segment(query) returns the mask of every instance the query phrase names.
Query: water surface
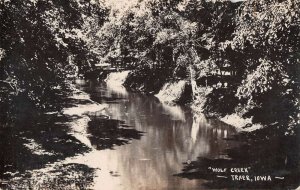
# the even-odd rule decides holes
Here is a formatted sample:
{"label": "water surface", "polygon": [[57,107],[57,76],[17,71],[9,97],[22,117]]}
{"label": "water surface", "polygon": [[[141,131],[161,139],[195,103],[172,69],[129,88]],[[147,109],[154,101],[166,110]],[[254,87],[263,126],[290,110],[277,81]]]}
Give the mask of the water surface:
{"label": "water surface", "polygon": [[[50,110],[46,113],[37,113],[30,111],[22,112],[13,126],[0,128],[0,189],[62,189],[67,190],[82,189],[129,190],[142,189],[146,190],[155,189],[247,189],[295,189],[300,185],[299,154],[300,150],[299,135],[287,136],[279,130],[286,130],[271,126],[249,133],[237,133],[234,128],[219,121],[196,114],[188,107],[161,103],[156,97],[129,92],[123,86],[112,86],[108,84],[93,81],[77,80],[75,85],[81,90],[70,95],[59,105],[65,109]],[[272,181],[236,181],[231,179],[232,174],[237,175],[263,176],[271,175]],[[229,168],[240,168],[248,167],[250,172],[238,173],[229,172]],[[221,173],[212,172],[211,167],[218,168],[228,168],[227,172]]]}
{"label": "water surface", "polygon": [[[188,179],[175,176],[173,175],[181,172],[183,168],[183,163],[189,163],[199,157],[218,158],[226,158],[225,150],[235,145],[235,142],[223,140],[236,133],[235,129],[216,120],[209,120],[202,116],[194,114],[189,108],[176,105],[173,106],[161,103],[154,97],[128,92],[123,86],[109,86],[104,83],[100,83],[88,81],[80,81],[79,88],[89,93],[93,101],[109,104],[104,112],[112,119],[124,121],[125,124],[132,127],[138,131],[144,132],[140,140],[133,140],[128,144],[121,146],[114,146],[113,149],[105,150],[100,150],[101,156],[98,161],[101,162],[100,168],[106,168],[106,171],[110,171],[112,178],[105,178],[106,182],[107,188],[116,189],[199,189],[204,180],[198,179]],[[97,141],[93,146],[97,146]]]}

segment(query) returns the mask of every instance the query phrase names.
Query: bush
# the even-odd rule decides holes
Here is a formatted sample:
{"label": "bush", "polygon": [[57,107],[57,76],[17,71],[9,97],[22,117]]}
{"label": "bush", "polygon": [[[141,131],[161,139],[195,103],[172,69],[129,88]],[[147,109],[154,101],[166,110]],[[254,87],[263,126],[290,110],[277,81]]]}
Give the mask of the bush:
{"label": "bush", "polygon": [[235,94],[233,90],[229,88],[219,88],[217,89],[213,89],[211,93],[207,96],[207,99],[204,106],[204,112],[208,114],[209,113],[214,113],[221,116],[224,116],[228,114],[232,114],[234,112],[235,108],[238,104],[238,99],[239,98],[235,97]]}

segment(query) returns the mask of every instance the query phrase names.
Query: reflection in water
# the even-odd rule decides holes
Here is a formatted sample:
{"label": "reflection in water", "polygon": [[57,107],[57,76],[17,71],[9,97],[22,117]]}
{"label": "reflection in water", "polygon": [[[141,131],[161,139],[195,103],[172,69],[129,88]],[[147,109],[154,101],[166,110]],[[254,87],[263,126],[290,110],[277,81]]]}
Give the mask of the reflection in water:
{"label": "reflection in water", "polygon": [[198,134],[200,126],[200,122],[198,118],[199,117],[193,117],[193,121],[191,133],[191,138],[193,141],[193,143],[195,143],[197,139]]}
{"label": "reflection in water", "polygon": [[184,111],[180,106],[176,105],[171,105],[173,106],[163,103],[161,105],[163,109],[165,114],[169,115],[172,120],[179,120],[184,122],[186,118],[185,117],[185,113]]}
{"label": "reflection in water", "polygon": [[[110,172],[110,177],[103,179],[104,171],[101,171],[98,175],[96,187],[105,187],[105,189],[187,189],[197,188],[204,182],[201,180],[190,180],[173,176],[181,171],[184,162],[188,162],[195,159],[199,156],[215,157],[221,154],[223,150],[229,147],[231,142],[227,142],[222,139],[235,133],[235,130],[230,127],[215,121],[207,120],[202,116],[194,116],[190,109],[183,107],[166,105],[159,102],[155,97],[151,97],[128,92],[122,87],[117,88],[103,84],[91,83],[87,85],[81,85],[81,89],[90,93],[92,99],[101,103],[109,104],[105,111],[111,118],[124,121],[127,125],[132,126],[137,130],[145,132],[140,140],[135,140],[125,146],[117,146],[112,150],[104,150],[99,152],[99,162],[98,167]],[[94,132],[90,132],[95,136]]]}
{"label": "reflection in water", "polygon": [[[251,133],[239,134],[234,137],[246,142],[243,145],[231,148],[226,150],[228,157],[211,158],[201,157],[185,165],[182,171],[177,176],[189,179],[203,179],[208,180],[202,185],[206,188],[211,189],[229,189],[233,188],[262,189],[296,189],[300,183],[299,156],[300,149],[299,136],[288,137],[284,135],[276,135],[279,134],[283,134],[277,128],[269,129],[265,128]],[[226,177],[217,178],[215,173],[208,169],[208,165],[212,168],[244,168],[248,168],[248,172],[238,173],[233,173],[229,170],[218,174]],[[240,175],[246,176],[253,181],[243,180],[232,180],[232,175]]]}
{"label": "reflection in water", "polygon": [[[161,103],[154,97],[127,92],[124,87],[109,86],[89,81],[77,80],[77,86],[89,94],[77,93],[72,96],[61,113],[47,114],[43,117],[39,116],[37,121],[32,119],[30,123],[22,123],[12,131],[0,132],[0,138],[5,138],[0,145],[4,153],[1,154],[1,179],[18,170],[21,174],[15,175],[14,180],[10,181],[10,185],[15,185],[16,189],[38,187],[48,189],[59,187],[63,189],[98,189],[113,190],[126,189],[130,190],[141,189],[200,189],[205,180],[195,178],[191,180],[173,175],[180,173],[185,163],[189,163],[195,160],[200,156],[213,159],[217,158],[224,159],[224,150],[235,146],[236,142],[223,140],[236,133],[233,128],[215,120],[211,120],[199,115],[194,115],[190,109],[186,107],[165,105]],[[88,97],[99,103],[91,102]],[[13,158],[14,154],[19,156]]]}

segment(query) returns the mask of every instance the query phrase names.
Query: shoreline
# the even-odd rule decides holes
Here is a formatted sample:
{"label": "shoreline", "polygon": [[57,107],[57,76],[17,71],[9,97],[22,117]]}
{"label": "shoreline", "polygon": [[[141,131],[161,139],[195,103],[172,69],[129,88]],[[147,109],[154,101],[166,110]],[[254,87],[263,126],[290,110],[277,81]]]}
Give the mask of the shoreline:
{"label": "shoreline", "polygon": [[[243,118],[236,113],[235,113],[221,117],[214,113],[210,113],[213,115],[209,116],[203,112],[202,107],[205,100],[204,100],[206,93],[203,89],[197,87],[196,91],[195,93],[203,95],[198,98],[195,103],[194,98],[190,104],[186,105],[191,108],[193,112],[197,115],[203,115],[207,118],[212,117],[218,119],[218,120],[235,128],[239,132],[251,132],[263,128],[264,126],[260,124],[252,124],[252,118]],[[179,100],[184,96],[185,91],[185,87],[189,81],[186,80],[180,80],[176,82],[169,82],[165,83],[158,93],[152,95],[158,99],[162,103],[164,103],[172,106],[177,105],[182,105]],[[109,74],[104,81],[107,83],[120,86],[124,86],[126,89],[131,91],[132,90],[127,88],[123,85],[129,73],[128,71],[124,71],[117,74]],[[143,93],[138,91],[135,93]],[[206,90],[209,92],[211,89]],[[122,74],[119,77],[118,74]]]}

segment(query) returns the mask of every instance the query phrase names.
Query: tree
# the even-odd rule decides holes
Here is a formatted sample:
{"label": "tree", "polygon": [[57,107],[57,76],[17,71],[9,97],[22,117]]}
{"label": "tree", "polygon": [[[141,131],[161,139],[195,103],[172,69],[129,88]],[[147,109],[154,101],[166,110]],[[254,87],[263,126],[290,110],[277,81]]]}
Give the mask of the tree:
{"label": "tree", "polygon": [[[68,74],[65,68],[69,66],[73,67],[78,65],[83,64],[83,60],[89,60],[84,64],[89,66],[96,56],[94,52],[88,50],[91,46],[89,34],[96,29],[91,27],[92,24],[98,24],[98,28],[104,22],[104,18],[107,11],[98,3],[91,4],[89,1],[60,1],[54,0],[48,1],[44,0],[28,1],[21,1],[12,0],[8,1],[1,1],[0,5],[1,33],[1,40],[0,44],[1,54],[0,66],[2,86],[9,83],[10,88],[1,89],[6,95],[1,97],[0,104],[4,103],[3,97],[9,102],[9,108],[12,109],[23,106],[15,106],[15,99],[21,97],[29,101],[37,108],[43,109],[51,106],[61,92],[56,89],[67,90],[62,88],[68,80]],[[77,57],[76,63],[70,62],[70,57]],[[6,112],[6,110],[1,111]]]}

